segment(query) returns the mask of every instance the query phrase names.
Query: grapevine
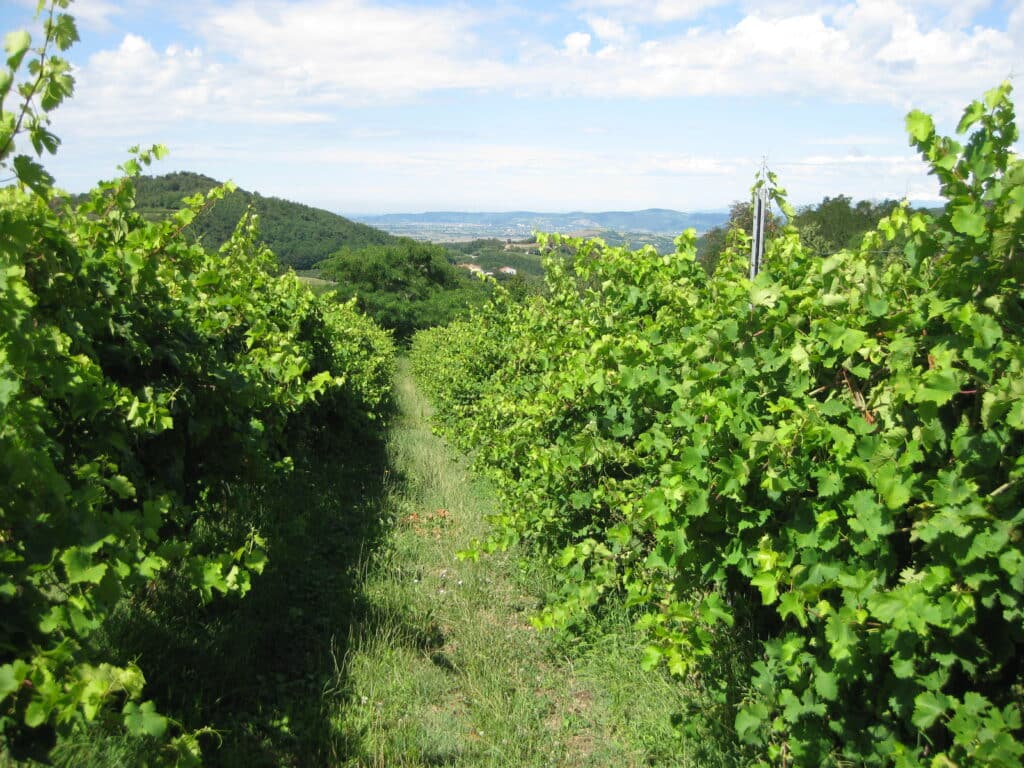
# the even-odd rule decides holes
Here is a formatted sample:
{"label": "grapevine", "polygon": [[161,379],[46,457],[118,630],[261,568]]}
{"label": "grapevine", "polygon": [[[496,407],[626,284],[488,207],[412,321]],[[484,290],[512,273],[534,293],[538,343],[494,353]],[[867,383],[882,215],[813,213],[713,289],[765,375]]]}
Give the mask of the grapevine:
{"label": "grapevine", "polygon": [[[78,38],[66,0],[50,4],[41,47],[32,50],[28,33],[8,34],[6,70],[0,68],[0,164],[19,183],[0,191],[0,616],[0,748],[15,757],[44,756],[58,737],[99,722],[119,725],[135,736],[165,741],[166,760],[189,765],[200,758],[196,734],[182,731],[145,698],[145,672],[137,663],[115,664],[98,652],[93,640],[118,605],[138,605],[150,590],[181,584],[204,602],[225,595],[245,595],[266,563],[267,543],[257,529],[216,545],[192,535],[198,525],[231,515],[230,488],[288,469],[288,455],[313,434],[311,424],[325,422],[358,431],[387,412],[393,356],[391,337],[348,305],[317,298],[292,275],[272,277],[273,255],[256,243],[256,220],[247,217],[218,253],[209,253],[181,234],[193,217],[232,189],[229,185],[193,199],[164,222],[148,222],[134,211],[132,177],[165,150],[135,150],[118,180],[101,183],[78,205],[54,189],[52,179],[33,156],[16,153],[25,138],[36,155],[56,150],[58,141],[48,130],[48,114],[74,89],[67,64],[56,56]],[[29,79],[14,85],[25,60]]]}
{"label": "grapevine", "polygon": [[[1024,555],[1022,549],[1024,450],[1024,163],[1010,151],[1018,136],[1008,83],[968,106],[955,138],[939,136],[930,117],[915,111],[906,118],[911,141],[940,182],[946,203],[937,216],[898,207],[854,248],[820,258],[791,224],[774,235],[758,278],[745,277],[749,240],[738,231],[710,277],[696,262],[694,232],[680,236],[674,256],[608,247],[602,242],[550,236],[547,244],[575,251],[574,262],[548,264],[548,296],[514,307],[492,306],[473,321],[421,333],[413,343],[415,367],[439,407],[439,426],[495,480],[504,500],[492,537],[469,554],[522,542],[548,554],[564,575],[564,590],[536,618],[540,626],[563,626],[612,598],[629,604],[651,639],[644,662],[691,681],[728,637],[757,639],[748,679],[738,682],[730,723],[757,765],[1017,766],[1024,757],[1021,711],[1024,682]],[[792,221],[784,193],[769,176],[775,202]]]}

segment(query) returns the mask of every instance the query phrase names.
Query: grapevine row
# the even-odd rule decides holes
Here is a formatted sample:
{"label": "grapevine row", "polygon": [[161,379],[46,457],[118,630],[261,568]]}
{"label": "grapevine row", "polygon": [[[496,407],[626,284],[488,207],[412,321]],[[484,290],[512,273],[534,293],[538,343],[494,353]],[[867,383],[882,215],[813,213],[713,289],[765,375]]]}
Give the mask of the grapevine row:
{"label": "grapevine row", "polygon": [[[289,455],[316,438],[319,426],[358,440],[388,409],[394,352],[390,335],[348,305],[317,298],[292,275],[272,277],[273,255],[256,242],[256,221],[246,218],[219,252],[210,253],[181,234],[196,215],[231,189],[227,186],[188,200],[186,207],[163,222],[148,222],[135,212],[131,177],[163,150],[140,152],[124,166],[125,177],[97,186],[80,205],[57,193],[43,167],[26,154],[14,156],[14,141],[28,139],[38,152],[57,149],[46,116],[73,89],[67,67],[52,54],[77,40],[72,17],[57,13],[58,1],[46,21],[45,43],[33,51],[24,32],[7,36],[7,70],[1,69],[0,162],[22,183],[0,190],[0,750],[16,757],[44,755],[60,736],[102,720],[141,737],[168,738],[167,759],[189,765],[199,757],[196,735],[178,731],[144,694],[144,671],[137,663],[113,663],[95,641],[117,608],[144,612],[151,595],[167,589],[191,590],[199,601],[246,593],[266,563],[268,544],[257,530],[232,524],[231,492],[240,487],[258,485],[289,466]],[[34,54],[26,83],[14,85],[19,66]]]}
{"label": "grapevine row", "polygon": [[[575,252],[571,263],[547,263],[548,296],[520,304],[497,302],[468,321],[418,334],[413,345],[414,368],[437,405],[440,428],[494,478],[504,502],[484,551],[523,542],[548,554],[564,574],[563,592],[537,617],[540,625],[563,626],[609,599],[626,601],[651,639],[644,663],[706,687],[722,685],[733,733],[757,765],[1017,766],[1024,757],[1021,700],[1024,693],[1024,279],[1024,164],[1010,150],[1018,137],[1008,83],[968,106],[955,138],[939,136],[930,117],[915,111],[906,118],[911,140],[940,183],[945,206],[934,216],[898,207],[854,249],[819,258],[789,225],[769,243],[765,271],[751,282],[745,275],[749,240],[739,231],[710,277],[696,262],[693,231],[680,236],[674,256],[552,236],[547,245]],[[752,647],[744,677],[730,683],[702,677],[704,666],[738,638]],[[794,215],[771,176],[762,180],[790,221]]]}

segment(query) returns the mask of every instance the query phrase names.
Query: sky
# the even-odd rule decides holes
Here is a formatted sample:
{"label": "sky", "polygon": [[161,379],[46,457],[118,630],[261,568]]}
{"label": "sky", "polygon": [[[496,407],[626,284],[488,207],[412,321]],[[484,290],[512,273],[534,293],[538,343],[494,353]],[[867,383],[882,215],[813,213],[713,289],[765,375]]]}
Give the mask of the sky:
{"label": "sky", "polygon": [[[66,54],[74,66],[76,94],[53,114],[53,131],[63,140],[58,155],[44,162],[61,186],[76,193],[114,175],[132,145],[166,144],[171,153],[152,172],[195,171],[262,193],[350,214],[439,210],[630,210],[659,207],[690,211],[721,209],[747,196],[756,172],[765,162],[798,206],[842,193],[857,199],[937,200],[937,186],[908,144],[903,117],[914,107],[933,114],[941,132],[951,133],[967,103],[1024,70],[1024,0],[862,0],[830,3],[704,0],[491,0],[78,0],[71,5],[82,39]],[[0,31],[41,29],[32,18],[37,0],[0,0]]]}

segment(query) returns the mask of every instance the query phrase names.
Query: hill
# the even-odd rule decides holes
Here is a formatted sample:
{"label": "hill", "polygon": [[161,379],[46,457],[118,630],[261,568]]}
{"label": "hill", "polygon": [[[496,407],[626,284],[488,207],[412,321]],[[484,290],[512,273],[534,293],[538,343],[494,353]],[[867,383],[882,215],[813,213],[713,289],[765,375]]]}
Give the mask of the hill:
{"label": "hill", "polygon": [[356,220],[379,227],[394,234],[434,240],[472,239],[493,237],[516,238],[527,237],[535,231],[571,233],[592,233],[609,230],[624,234],[632,241],[639,239],[627,236],[633,233],[677,235],[691,226],[702,232],[728,221],[728,212],[683,212],[666,209],[647,209],[638,211],[624,211],[549,213],[522,211],[500,212],[436,212],[388,214],[372,216],[354,216]]}
{"label": "hill", "polygon": [[[393,244],[397,239],[383,231],[324,210],[285,200],[239,189],[199,216],[189,229],[209,248],[218,248],[230,235],[240,218],[250,205],[259,216],[261,238],[277,255],[280,264],[297,270],[308,269],[344,247],[357,249],[373,245]],[[176,172],[158,176],[141,176],[135,181],[137,210],[148,218],[157,219],[181,207],[181,198],[205,191],[222,183],[205,175],[187,172]]]}

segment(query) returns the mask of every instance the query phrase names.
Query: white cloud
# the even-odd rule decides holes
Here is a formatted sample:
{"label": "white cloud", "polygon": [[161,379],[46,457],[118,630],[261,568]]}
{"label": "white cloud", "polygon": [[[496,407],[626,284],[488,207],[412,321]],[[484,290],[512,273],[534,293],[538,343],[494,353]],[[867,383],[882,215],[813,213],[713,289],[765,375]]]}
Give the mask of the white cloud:
{"label": "white cloud", "polygon": [[[589,0],[580,7],[608,12],[585,20],[602,45],[590,56],[594,39],[587,31],[573,31],[556,44],[537,41],[522,47],[515,61],[497,55],[494,40],[478,39],[488,18],[462,6],[387,6],[368,0],[307,0],[258,2],[238,0],[228,5],[197,6],[191,17],[202,42],[189,48],[171,47],[159,52],[144,38],[130,33],[118,48],[94,54],[79,70],[79,89],[70,111],[94,113],[94,124],[108,131],[200,118],[211,121],[300,123],[326,120],[337,105],[353,106],[410,99],[439,90],[503,91],[526,95],[656,99],[704,95],[773,94],[851,102],[915,106],[953,116],[967,102],[1024,65],[1024,50],[1010,32],[1024,25],[1024,5],[1014,10],[1006,30],[959,26],[951,21],[956,8],[931,27],[918,15],[917,1],[865,0],[810,12],[751,12],[727,28],[692,27],[661,34],[646,28],[646,39],[614,16],[634,3],[623,0]],[[718,4],[718,0],[637,0],[637,18],[689,19]],[[84,6],[97,20],[109,20],[117,10],[110,0],[87,0]]]}
{"label": "white cloud", "polygon": [[1012,7],[1008,21],[1008,28],[1011,34],[1018,35],[1024,32],[1024,0],[1018,0]]}
{"label": "white cloud", "polygon": [[69,10],[81,26],[105,31],[112,28],[112,18],[123,13],[123,9],[110,0],[77,0]]}
{"label": "white cloud", "polygon": [[[219,123],[217,157],[280,165],[282,176],[324,178],[323,188],[348,186],[366,195],[367,177],[389,176],[390,189],[422,190],[422,197],[465,184],[464,199],[492,199],[507,192],[507,204],[564,200],[564,206],[583,206],[615,193],[621,204],[701,206],[678,191],[696,184],[706,207],[744,194],[759,157],[756,131],[734,157],[675,153],[639,142],[622,152],[629,127],[604,136],[582,124],[575,137],[596,151],[508,144],[434,143],[409,122],[393,126],[376,114],[372,128],[360,127],[360,106],[420,101],[440,91],[463,91],[450,103],[469,110],[460,96],[490,93],[555,100],[558,96],[591,97],[616,109],[613,98],[666,100],[666,120],[694,119],[717,131],[721,114],[689,115],[679,99],[695,95],[758,96],[784,104],[787,100],[914,106],[954,117],[968,101],[1024,65],[1024,3],[1018,3],[1000,30],[969,23],[983,3],[942,0],[926,8],[924,0],[862,0],[824,5],[801,0],[730,8],[728,25],[712,25],[718,1],[592,0],[575,5],[581,16],[523,38],[519,30],[467,5],[384,4],[382,0],[233,0],[225,4],[194,1],[181,7],[195,35],[171,28],[157,34],[126,33],[117,46],[79,61],[75,98],[55,114],[55,130],[67,140],[86,137],[97,147],[201,136]],[[888,152],[899,143],[899,126],[892,126],[895,140],[853,134],[877,130],[862,122],[849,136],[808,141],[811,152],[792,152],[775,164],[795,198],[803,202],[840,191],[863,196],[920,196],[934,186],[914,158]],[[113,0],[84,0],[91,23],[125,26],[137,18],[134,5],[120,15]],[[336,120],[345,150],[324,150],[325,139],[302,138],[297,126]],[[308,200],[303,189],[257,189]],[[187,41],[176,45],[156,45],[155,39]],[[576,147],[562,135],[551,140]],[[296,129],[275,134],[274,125]],[[490,37],[498,26],[505,38]],[[291,173],[291,162],[305,169]]]}
{"label": "white cloud", "polygon": [[917,14],[927,14],[944,27],[951,28],[961,28],[970,27],[978,14],[993,5],[993,0],[906,0],[907,4],[914,9]]}
{"label": "white cloud", "polygon": [[564,40],[565,51],[571,56],[581,56],[588,53],[591,40],[591,35],[581,32],[574,32],[566,36]]}
{"label": "white cloud", "polygon": [[[230,164],[244,162],[256,148],[265,167],[287,169],[277,187],[256,186],[266,193],[315,202],[337,210],[394,210],[416,208],[414,200],[431,201],[430,206],[477,210],[534,207],[549,210],[668,207],[690,210],[706,209],[746,196],[760,158],[742,155],[705,155],[643,150],[589,150],[522,143],[435,144],[414,142],[392,149],[337,145],[326,147],[218,147],[214,153],[199,148],[187,149],[177,159],[201,158]],[[862,198],[933,199],[937,188],[920,161],[909,154],[852,155],[839,153],[769,158],[769,166],[780,175],[794,202],[802,205],[839,192]],[[410,196],[404,202],[397,195]]]}
{"label": "white cloud", "polygon": [[590,17],[588,22],[597,37],[602,41],[617,42],[623,41],[628,37],[628,33],[623,25],[606,17]]}
{"label": "white cloud", "polygon": [[101,51],[91,56],[85,65],[75,71],[76,89],[74,98],[53,117],[58,128],[68,127],[83,136],[129,136],[152,140],[161,127],[178,122],[219,122],[277,124],[323,122],[331,118],[325,113],[289,103],[286,91],[264,82],[252,90],[237,87],[237,72],[215,60],[198,48],[186,49],[173,44],[160,53],[146,39],[128,33],[116,49]]}
{"label": "white cloud", "polygon": [[237,2],[214,9],[197,20],[197,27],[212,52],[237,59],[246,77],[287,82],[293,96],[352,102],[401,98],[436,89],[483,88],[506,83],[513,77],[506,67],[494,59],[465,53],[479,47],[474,30],[481,17],[463,8],[448,6],[425,8],[387,6],[367,0],[305,0],[301,2]]}
{"label": "white cloud", "polygon": [[727,0],[657,0],[653,5],[653,18],[660,21],[673,21],[694,19],[709,9],[727,4]]}
{"label": "white cloud", "polygon": [[810,140],[808,143],[812,145],[823,146],[851,146],[880,145],[893,144],[893,136],[869,135],[854,134],[834,137],[824,137]]}
{"label": "white cloud", "polygon": [[[697,28],[620,45],[585,69],[573,68],[552,79],[562,91],[592,95],[658,98],[708,94],[723,95],[770,93],[853,102],[894,104],[902,108],[917,106],[950,114],[957,112],[965,103],[1024,65],[1024,50],[1008,31],[976,26],[965,28],[950,22],[929,26],[908,6],[874,0],[863,0],[834,9],[785,15],[751,12],[727,29]],[[601,7],[616,5],[615,0],[606,0]],[[550,63],[541,66],[551,74]]]}
{"label": "white cloud", "polygon": [[[802,201],[819,199],[825,195],[847,193],[860,198],[878,198],[928,200],[937,199],[938,186],[934,178],[927,175],[926,166],[918,157],[908,154],[874,155],[856,154],[839,154],[835,155],[813,155],[769,161],[770,167],[780,174],[787,189]],[[815,190],[814,194],[808,194],[808,190]]]}
{"label": "white cloud", "polygon": [[624,20],[634,23],[663,22],[691,20],[701,16],[705,11],[728,4],[730,0],[579,0],[574,4],[575,8],[591,12],[597,10],[610,14],[619,16]]}

